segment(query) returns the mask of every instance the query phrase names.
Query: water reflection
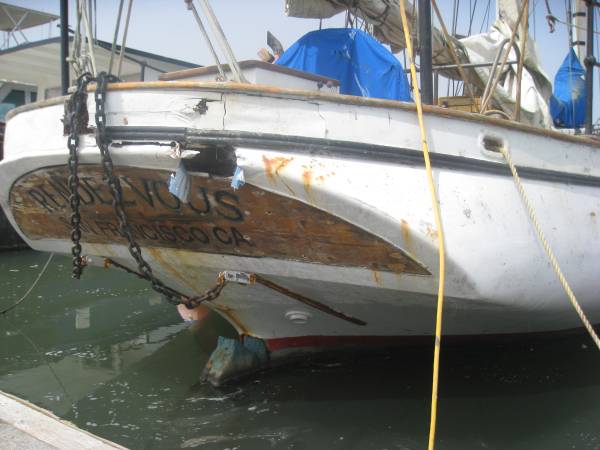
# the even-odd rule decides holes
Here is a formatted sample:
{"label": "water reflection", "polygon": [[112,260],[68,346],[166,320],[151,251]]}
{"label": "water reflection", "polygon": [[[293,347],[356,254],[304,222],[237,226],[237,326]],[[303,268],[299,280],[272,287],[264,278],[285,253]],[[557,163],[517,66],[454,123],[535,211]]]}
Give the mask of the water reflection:
{"label": "water reflection", "polygon": [[[0,321],[0,389],[22,396],[97,434],[132,448],[261,449],[420,449],[425,447],[428,423],[431,356],[425,349],[410,349],[368,357],[352,355],[334,360],[305,362],[259,374],[236,385],[217,390],[197,380],[219,335],[234,336],[232,328],[213,314],[199,328],[183,323],[175,308],[165,303],[143,282],[113,269],[88,268],[81,282],[70,280],[70,260],[58,257],[26,301]],[[443,349],[439,412],[438,449],[491,448],[541,449],[600,448],[600,358],[584,336],[567,339],[523,343],[506,346],[474,346]],[[47,257],[30,251],[0,255],[0,306],[8,305],[20,297],[34,279]]]}

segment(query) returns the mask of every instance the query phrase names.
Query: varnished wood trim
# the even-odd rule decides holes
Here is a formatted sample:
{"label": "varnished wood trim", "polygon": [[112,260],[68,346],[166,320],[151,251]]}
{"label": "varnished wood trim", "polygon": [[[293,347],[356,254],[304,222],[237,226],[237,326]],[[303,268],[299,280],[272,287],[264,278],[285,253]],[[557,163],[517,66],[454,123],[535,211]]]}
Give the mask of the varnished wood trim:
{"label": "varnished wood trim", "polygon": [[[256,60],[246,60],[238,62],[240,69],[261,68],[268,71],[281,73],[313,81],[325,83],[329,83],[334,86],[339,86],[339,81],[334,79],[310,73],[289,68],[288,67]],[[158,80],[165,81],[172,81],[195,76],[211,74],[218,74],[218,67],[214,66],[199,67],[160,74]],[[223,71],[230,71],[228,64],[222,64]]]}
{"label": "varnished wood trim", "polygon": [[[196,90],[215,91],[225,93],[241,93],[262,96],[292,98],[302,100],[318,100],[344,104],[412,111],[416,111],[416,106],[412,103],[381,99],[309,91],[252,84],[229,82],[166,81],[155,81],[151,82],[128,82],[108,84],[108,90],[114,91],[137,90]],[[423,105],[423,109],[426,114],[463,120],[515,130],[568,142],[587,145],[600,148],[600,141],[586,136],[577,136],[564,134],[553,130],[539,128],[529,125],[481,115],[429,105]],[[7,121],[19,113],[57,104],[64,101],[66,97],[58,97],[58,98],[30,104],[13,109],[7,115]],[[94,92],[95,84],[88,87],[89,92]]]}

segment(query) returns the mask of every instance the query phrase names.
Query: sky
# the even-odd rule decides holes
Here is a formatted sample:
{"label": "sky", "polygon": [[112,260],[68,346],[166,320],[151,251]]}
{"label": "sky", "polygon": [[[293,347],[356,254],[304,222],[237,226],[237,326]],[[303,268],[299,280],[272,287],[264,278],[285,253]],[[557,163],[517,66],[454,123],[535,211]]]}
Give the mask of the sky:
{"label": "sky", "polygon": [[[134,0],[127,42],[126,46],[203,65],[212,65],[213,61],[192,15],[186,8],[184,0]],[[320,21],[313,19],[302,19],[287,17],[284,12],[285,0],[211,0],[211,4],[229,40],[237,59],[257,59],[256,52],[262,47],[266,47],[266,31],[270,30],[287,47],[308,31],[318,29]],[[549,33],[545,17],[547,13],[544,0],[530,0],[530,33],[537,43],[542,65],[551,81],[568,51],[568,31],[566,25],[557,23],[555,33]],[[466,35],[469,27],[469,4],[476,5],[472,32],[486,31],[495,17],[495,0],[461,0],[456,32]],[[118,8],[119,0],[96,0],[98,37],[103,40],[112,41]],[[2,0],[9,3],[59,15],[59,0]],[[31,41],[59,35],[58,26],[40,26],[25,33]],[[562,21],[566,21],[565,0],[549,0],[552,13]],[[447,25],[452,24],[452,7],[455,0],[437,0]],[[323,21],[323,28],[344,26],[343,14]],[[491,18],[487,23],[483,20],[487,4],[491,3]],[[75,0],[70,0],[71,24],[74,20]],[[596,71],[596,91],[600,97],[600,74]],[[596,46],[597,52],[600,45],[597,34]]]}

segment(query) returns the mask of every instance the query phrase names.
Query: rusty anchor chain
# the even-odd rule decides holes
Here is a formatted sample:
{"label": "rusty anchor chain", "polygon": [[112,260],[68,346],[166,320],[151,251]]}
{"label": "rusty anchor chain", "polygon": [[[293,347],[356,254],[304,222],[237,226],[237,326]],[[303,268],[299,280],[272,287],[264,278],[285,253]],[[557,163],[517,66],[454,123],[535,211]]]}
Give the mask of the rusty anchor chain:
{"label": "rusty anchor chain", "polygon": [[72,274],[73,278],[79,279],[85,266],[85,261],[81,254],[82,248],[80,244],[81,234],[80,199],[78,190],[79,186],[78,168],[79,162],[78,156],[79,134],[83,131],[82,129],[80,118],[85,106],[87,98],[86,87],[93,78],[90,73],[84,73],[78,78],[76,90],[69,99],[67,107],[69,133],[67,144],[69,151],[68,165],[69,169],[69,174],[68,183],[70,191],[69,202],[72,210],[70,221],[72,229],[71,234],[71,238],[73,245],[71,251],[73,258],[73,265]]}
{"label": "rusty anchor chain", "polygon": [[71,97],[68,104],[70,133],[68,142],[69,152],[69,167],[70,171],[69,184],[71,193],[70,200],[72,211],[71,223],[73,227],[71,235],[73,243],[73,278],[79,278],[86,263],[81,255],[81,220],[79,211],[80,201],[78,190],[79,180],[77,172],[78,166],[78,135],[82,131],[78,121],[84,109],[87,99],[86,86],[93,81],[97,82],[94,96],[96,105],[95,118],[96,129],[95,136],[97,145],[100,151],[103,170],[111,194],[113,207],[117,218],[120,234],[127,239],[129,252],[137,264],[137,272],[109,258],[105,258],[105,268],[113,265],[150,282],[155,291],[165,296],[168,302],[175,305],[183,304],[190,310],[205,302],[211,302],[218,297],[228,282],[246,285],[259,284],[313,308],[356,325],[367,325],[363,320],[353,317],[284,287],[253,273],[225,271],[218,275],[215,285],[198,296],[189,297],[166,285],[155,276],[150,265],[143,258],[141,247],[135,240],[124,209],[123,195],[120,179],[115,174],[113,161],[109,149],[111,142],[106,133],[106,114],[105,109],[107,84],[119,80],[115,76],[101,72],[95,80],[88,72],[79,77],[76,90]]}
{"label": "rusty anchor chain", "polygon": [[154,275],[151,267],[143,257],[141,248],[135,239],[125,213],[121,183],[114,170],[114,166],[109,149],[111,142],[106,135],[106,110],[105,112],[107,84],[118,81],[118,77],[102,72],[94,79],[88,72],[79,77],[77,84],[77,88],[68,101],[68,122],[70,127],[68,140],[69,156],[68,162],[70,173],[69,179],[72,233],[73,277],[79,279],[86,262],[81,255],[82,248],[80,244],[81,234],[80,199],[78,189],[79,185],[78,170],[78,149],[79,145],[78,136],[82,131],[80,116],[86,109],[87,94],[86,90],[89,83],[95,80],[96,86],[94,95],[96,107],[95,116],[96,131],[95,136],[97,145],[100,151],[103,170],[111,195],[113,207],[117,218],[120,234],[127,239],[129,252],[136,262],[138,271],[133,271],[115,261],[107,260],[112,264],[135,274],[151,283],[153,289],[164,296],[171,303],[175,305],[182,304],[191,309],[205,301],[212,301],[219,296],[226,283],[223,277],[219,277],[215,286],[209,289],[199,297],[189,297],[167,286]]}
{"label": "rusty anchor chain", "polygon": [[[181,300],[173,303],[174,304],[182,304],[189,309],[192,309],[204,302],[209,302],[214,300],[218,297],[225,286],[228,280],[225,279],[223,271],[217,277],[215,285],[207,290],[202,294],[198,296],[189,297],[171,288],[168,289],[174,294],[174,297],[177,297]],[[107,268],[114,266],[147,281],[152,281],[146,274],[132,270],[129,268],[109,258],[104,258],[104,267]]]}

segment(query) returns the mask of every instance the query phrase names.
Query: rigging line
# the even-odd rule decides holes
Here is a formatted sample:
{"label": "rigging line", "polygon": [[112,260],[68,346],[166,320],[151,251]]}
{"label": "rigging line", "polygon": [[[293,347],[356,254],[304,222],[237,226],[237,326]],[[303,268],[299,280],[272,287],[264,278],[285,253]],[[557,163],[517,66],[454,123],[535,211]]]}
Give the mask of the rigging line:
{"label": "rigging line", "polygon": [[97,44],[98,39],[97,36],[98,36],[97,31],[97,0],[93,0],[94,12],[94,34],[93,32],[94,40],[94,44]]}
{"label": "rigging line", "polygon": [[97,72],[97,68],[94,49],[94,45],[92,33],[91,28],[91,23],[89,18],[89,14],[87,10],[87,2],[84,0],[82,2],[82,16],[84,23],[84,28],[86,32],[86,38],[88,50],[89,61],[86,61],[86,63],[91,64],[91,72],[95,74]]}
{"label": "rigging line", "polygon": [[108,72],[109,75],[112,74],[112,70],[114,58],[116,51],[116,44],[119,30],[120,26],[121,18],[124,2],[124,0],[120,0],[116,24],[115,26],[115,30],[113,38],[109,63]]}
{"label": "rigging line", "polygon": [[[598,34],[597,33],[595,37],[596,41],[595,51],[598,52],[600,51],[600,39]],[[597,16],[595,19],[594,23],[600,23],[600,9],[596,9],[594,10]],[[600,76],[598,76],[598,91],[596,92],[600,93]],[[596,120],[596,124],[600,123],[600,118],[599,116]],[[596,57],[598,59],[600,59],[597,55]],[[593,134],[593,129],[592,132]]]}
{"label": "rigging line", "polygon": [[10,321],[7,316],[4,316],[5,323],[17,333],[24,337],[27,342],[31,345],[40,358],[48,368],[62,391],[65,395],[65,397],[71,404],[72,408],[75,412],[76,419],[78,415],[75,402],[71,396],[68,392],[65,385],[62,382],[41,350],[29,336],[23,332],[20,328],[16,328]]}
{"label": "rigging line", "polygon": [[48,267],[55,253],[51,253],[48,259],[42,269],[38,274],[37,277],[31,286],[19,300],[9,307],[1,311],[0,312],[0,316],[7,313],[16,307],[26,299],[31,292],[36,286]]}
{"label": "rigging line", "polygon": [[567,19],[568,27],[567,40],[568,38],[567,48],[570,49],[574,47],[573,42],[575,40],[573,34],[573,20],[572,13],[573,9],[572,8],[572,4],[570,0],[564,0],[565,12],[565,16]]}
{"label": "rigging line", "polygon": [[453,0],[453,10],[452,27],[451,25],[452,32],[452,36],[456,35],[458,20],[458,11],[460,0]]}
{"label": "rigging line", "polygon": [[[568,19],[570,24],[569,29],[569,33],[567,33],[568,44],[566,48],[570,50],[573,46],[572,43],[574,39],[572,34],[572,30],[571,25],[573,25],[573,18],[571,14],[572,10],[572,5],[570,0],[564,0],[565,11],[565,15]],[[573,79],[572,70],[573,69],[572,64],[568,64],[569,79],[569,88],[572,89],[572,83]],[[576,102],[572,100],[571,105],[571,113],[573,118],[575,118],[576,106]],[[547,9],[549,8],[548,4],[546,0],[546,5]]]}
{"label": "rigging line", "polygon": [[433,367],[430,423],[428,449],[433,450],[435,445],[435,436],[437,416],[437,408],[439,365],[439,360],[441,344],[445,275],[445,256],[444,239],[439,202],[433,177],[423,116],[422,104],[417,82],[417,78],[412,45],[409,44],[409,31],[405,8],[405,0],[399,0],[400,10],[405,37],[408,41],[407,49],[410,62],[410,70],[414,85],[413,91],[416,107],[423,153],[430,195],[437,231],[439,263],[439,275],[436,314],[435,337]]}
{"label": "rigging line", "polygon": [[[555,29],[554,25],[556,20],[556,17],[552,14],[548,0],[545,0],[546,11],[547,13],[546,18],[549,28],[550,33],[553,33]],[[566,5],[566,0],[565,2],[565,7]]]}
{"label": "rigging line", "polygon": [[[573,23],[571,24],[568,22],[561,19],[555,17],[555,21],[560,24],[563,25],[577,29],[584,31],[586,31],[586,27],[580,26]],[[593,30],[593,33],[596,35],[600,35],[600,31]]]}
{"label": "rigging line", "polygon": [[[529,13],[527,12],[523,18],[522,27],[521,46],[519,57],[517,72],[517,80],[514,116],[513,117],[515,121],[520,121],[521,113],[522,78],[527,43],[529,22]],[[524,0],[527,10],[529,7],[529,0]]]}
{"label": "rigging line", "polygon": [[118,63],[117,68],[117,75],[118,79],[121,75],[121,72],[123,59],[126,49],[126,43],[131,14],[133,0],[129,0],[127,13],[126,18],[125,25],[120,51]]}
{"label": "rigging line", "polygon": [[533,40],[536,41],[537,41],[537,29],[535,17],[536,16],[535,12],[538,10],[536,8],[537,4],[537,0],[533,0],[533,15],[532,13],[533,19]]}
{"label": "rigging line", "polygon": [[[473,9],[472,0],[469,0],[469,27],[471,23],[471,18],[473,14]],[[469,32],[466,34],[469,35]]]}
{"label": "rigging line", "polygon": [[522,21],[525,10],[526,3],[524,2],[521,6],[520,12],[516,22],[512,31],[511,37],[506,50],[503,57],[502,62],[496,74],[492,77],[492,81],[490,85],[490,89],[485,99],[482,99],[481,105],[480,112],[484,113],[488,105],[491,101],[494,95],[496,88],[507,62],[517,34]]}
{"label": "rigging line", "polygon": [[463,94],[464,92],[465,86],[471,99],[475,104],[475,96],[471,86],[468,82],[467,75],[463,67],[457,54],[457,49],[454,48],[455,46],[454,42],[449,35],[442,16],[437,4],[436,0],[431,0],[431,5],[433,8],[442,29],[445,38],[447,42],[447,50],[454,64],[456,65],[463,82]]}
{"label": "rigging line", "polygon": [[[93,0],[85,0],[83,1],[87,1],[88,16],[90,24],[93,24],[94,22],[95,17],[95,13],[93,9],[93,5],[92,4]],[[90,28],[93,30],[93,27]]]}
{"label": "rigging line", "polygon": [[[469,26],[467,35],[470,36],[472,32],[472,28],[474,21],[474,17],[477,6],[478,0],[475,0],[474,4],[471,10],[471,13],[469,22]],[[471,0],[470,0],[470,4],[471,2]]]}
{"label": "rigging line", "polygon": [[219,73],[220,81],[228,81],[228,80],[218,56],[206,29],[203,23],[193,2],[191,0],[187,5],[188,10],[192,11],[192,13],[195,19],[207,46],[214,60]]}
{"label": "rigging line", "polygon": [[484,28],[484,25],[486,21],[486,17],[488,17],[490,11],[491,5],[491,0],[488,0],[488,2],[483,16],[481,25],[479,33],[482,33]]}

